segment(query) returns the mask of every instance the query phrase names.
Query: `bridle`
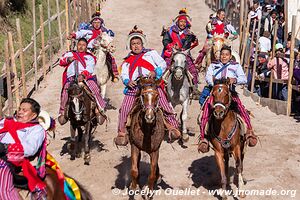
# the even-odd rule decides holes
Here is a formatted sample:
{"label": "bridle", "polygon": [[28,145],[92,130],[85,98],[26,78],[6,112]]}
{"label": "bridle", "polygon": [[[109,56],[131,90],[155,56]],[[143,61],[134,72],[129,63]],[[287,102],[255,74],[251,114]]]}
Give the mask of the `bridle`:
{"label": "bridle", "polygon": [[219,101],[213,102],[213,107],[214,109],[218,106],[222,107],[224,111],[225,116],[228,111],[232,101],[232,99],[231,95],[229,91],[229,86],[224,84],[219,84],[214,87],[218,87],[218,92],[220,93],[224,87],[227,87],[228,88],[229,102],[226,104],[222,103],[224,102]]}
{"label": "bridle", "polygon": [[[155,94],[159,95],[158,94],[158,91],[153,88],[151,88],[144,90],[142,88],[140,95],[140,99],[142,107],[142,108],[145,112],[146,109],[151,109],[155,111],[156,112],[158,108],[158,102],[157,100],[156,105],[145,104],[143,98],[144,95]],[[143,85],[143,87],[148,86],[153,86],[153,84],[148,84],[150,85]]]}

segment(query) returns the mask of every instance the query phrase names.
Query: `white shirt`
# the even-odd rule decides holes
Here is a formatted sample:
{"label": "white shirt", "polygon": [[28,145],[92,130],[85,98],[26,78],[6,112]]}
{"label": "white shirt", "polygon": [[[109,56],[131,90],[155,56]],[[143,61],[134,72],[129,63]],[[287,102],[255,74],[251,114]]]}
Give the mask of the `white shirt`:
{"label": "white shirt", "polygon": [[[24,155],[25,157],[29,157],[35,155],[38,151],[42,145],[45,138],[45,131],[41,125],[37,124],[36,125],[19,130],[17,130],[17,134],[22,145],[24,150]],[[14,144],[15,142],[12,136],[7,132],[0,134],[0,142],[6,144]],[[0,122],[0,128],[3,128],[4,124],[4,120],[3,118]]]}
{"label": "white shirt", "polygon": [[[87,54],[83,56],[86,64],[86,69],[78,60],[78,70],[79,74],[83,71],[88,71],[91,75],[92,73],[93,75],[96,62],[95,58],[91,55]],[[68,78],[74,76],[75,74],[75,61],[73,61],[68,67],[67,72],[67,76]],[[68,52],[66,53],[65,53],[61,59],[61,60],[65,60],[69,57],[73,57],[73,53],[72,52]]]}
{"label": "white shirt", "polygon": [[262,35],[259,39],[259,47],[261,52],[267,52],[271,51],[271,41],[270,39],[263,36]]}
{"label": "white shirt", "polygon": [[[88,40],[92,37],[93,33],[93,31],[91,30],[80,30],[75,33],[76,34],[76,38],[77,40],[84,37],[87,41]],[[94,45],[94,40],[96,39],[93,39],[88,43],[87,48],[94,48],[93,43]]]}
{"label": "white shirt", "polygon": [[[167,66],[165,60],[154,50],[153,50],[146,52],[142,57],[142,59],[148,61],[149,63],[153,65],[154,69],[160,67],[162,71],[162,73],[166,70]],[[122,65],[121,77],[123,82],[127,79],[129,80],[129,71],[130,63],[129,63],[125,61]],[[132,78],[132,80],[136,80],[139,76],[138,66],[133,73]],[[150,71],[147,69],[142,67],[141,70],[143,76],[147,76],[148,75]]]}
{"label": "white shirt", "polygon": [[247,82],[247,80],[244,72],[240,64],[238,63],[232,62],[228,63],[228,65],[223,71],[216,75],[216,74],[224,65],[220,62],[218,63],[212,63],[208,68],[205,79],[209,85],[214,85],[213,82],[213,77],[215,77],[215,79],[221,79],[222,77],[227,78],[236,78],[237,80],[237,84],[246,84]]}

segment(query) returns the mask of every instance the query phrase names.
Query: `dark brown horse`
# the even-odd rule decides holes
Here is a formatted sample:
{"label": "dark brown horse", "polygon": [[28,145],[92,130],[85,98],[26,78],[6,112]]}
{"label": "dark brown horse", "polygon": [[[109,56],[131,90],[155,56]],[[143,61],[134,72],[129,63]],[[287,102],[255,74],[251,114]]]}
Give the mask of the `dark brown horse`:
{"label": "dark brown horse", "polygon": [[[82,137],[84,140],[84,164],[89,165],[91,159],[90,154],[90,144],[92,128],[97,125],[96,116],[94,111],[96,106],[93,102],[94,98],[87,86],[82,82],[77,82],[73,81],[68,89],[69,101],[69,105],[68,114],[70,121],[71,143],[69,148],[71,156],[71,160],[73,160],[77,157],[81,157],[82,143]],[[76,129],[78,132],[77,143],[76,140]],[[84,127],[84,133],[82,128],[82,127]]]}
{"label": "dark brown horse", "polygon": [[242,133],[243,127],[243,123],[239,119],[237,114],[234,110],[234,105],[231,100],[231,93],[229,87],[229,79],[221,81],[214,86],[212,90],[213,102],[213,114],[209,122],[209,126],[208,133],[209,139],[213,146],[215,153],[216,161],[220,171],[221,177],[222,190],[224,191],[222,194],[222,199],[227,199],[225,192],[227,185],[229,181],[229,168],[228,163],[229,159],[229,155],[232,154],[236,162],[236,167],[238,178],[238,188],[240,196],[245,196],[242,194],[244,183],[242,174],[243,170],[243,166],[244,150],[245,141]]}
{"label": "dark brown horse", "polygon": [[[59,181],[57,175],[55,171],[48,167],[46,167],[46,177],[44,181],[44,182],[46,185],[47,196],[47,200],[66,200],[64,192],[60,186]],[[81,197],[82,200],[91,200],[93,199],[91,194],[77,181],[73,178],[73,179],[76,183],[79,189]],[[22,200],[23,199],[28,199],[29,195],[30,197],[28,190],[21,190],[19,192]],[[71,177],[65,174],[64,173],[65,177]]]}
{"label": "dark brown horse", "polygon": [[130,190],[136,190],[138,185],[139,179],[139,164],[141,157],[141,151],[144,151],[150,155],[150,166],[151,170],[148,179],[148,185],[144,187],[152,191],[160,176],[158,162],[160,145],[164,138],[165,133],[164,124],[164,119],[162,110],[158,106],[159,94],[157,88],[160,84],[160,80],[156,81],[154,79],[142,78],[139,81],[140,90],[137,95],[136,103],[129,116],[131,117],[130,122],[130,127],[128,127],[129,137],[130,142],[131,146],[131,174],[132,180],[130,186]]}

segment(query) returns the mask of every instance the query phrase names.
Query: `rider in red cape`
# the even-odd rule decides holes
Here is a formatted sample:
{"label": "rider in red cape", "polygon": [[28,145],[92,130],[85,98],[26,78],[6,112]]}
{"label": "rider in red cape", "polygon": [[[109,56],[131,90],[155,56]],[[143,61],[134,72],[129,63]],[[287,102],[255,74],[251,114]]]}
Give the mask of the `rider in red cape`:
{"label": "rider in red cape", "polygon": [[92,54],[87,52],[87,40],[84,38],[80,38],[77,44],[77,51],[71,51],[64,54],[60,61],[61,66],[66,67],[63,76],[63,88],[61,94],[61,101],[58,120],[61,125],[65,124],[68,120],[65,116],[65,109],[67,105],[68,99],[68,92],[67,90],[74,79],[76,75],[76,66],[75,61],[77,61],[78,67],[78,73],[77,75],[81,74],[85,78],[85,82],[95,98],[98,109],[96,115],[97,113],[98,122],[102,125],[104,117],[104,109],[106,104],[101,95],[100,94],[100,89],[97,83],[96,76],[93,74],[96,62],[96,58]]}
{"label": "rider in red cape", "polygon": [[[72,33],[68,36],[68,39],[73,39],[71,38],[79,39],[83,37],[87,39],[88,43],[87,47],[90,52],[94,52],[95,43],[95,39],[103,32],[107,32],[109,35],[113,35],[112,31],[105,28],[104,25],[104,21],[100,16],[100,11],[98,11],[92,15],[92,19],[91,22],[93,29],[91,30],[80,30],[76,32]],[[106,61],[110,69],[109,69],[113,81],[116,82],[119,80],[119,73],[118,71],[116,62],[114,57],[109,53],[107,53]]]}
{"label": "rider in red cape", "polygon": [[[221,54],[220,61],[212,63],[209,67],[206,76],[206,80],[211,89],[214,84],[214,80],[219,79],[226,78],[230,78],[230,84],[246,84],[247,80],[243,70],[240,64],[231,61],[231,47],[224,46],[221,50]],[[204,153],[208,151],[208,142],[205,136],[205,131],[207,123],[208,122],[213,108],[212,104],[213,100],[213,96],[208,93],[207,99],[203,106],[202,110],[203,110],[200,123],[200,139],[199,143],[198,150]],[[246,139],[249,143],[249,146],[255,146],[257,142],[257,136],[254,134],[250,120],[250,117],[244,106],[240,100],[237,94],[235,96],[235,90],[232,94],[232,99],[237,105],[239,112],[239,114],[246,124],[247,128],[246,135],[245,134]]]}
{"label": "rider in red cape", "polygon": [[[13,172],[15,168],[21,168],[24,175],[28,182],[28,187],[33,196],[32,199],[46,199],[46,194],[45,185],[42,180],[45,175],[45,171],[41,173],[30,163],[29,157],[31,158],[36,157],[38,152],[46,151],[46,133],[42,126],[38,123],[37,118],[40,112],[40,105],[34,100],[30,98],[26,98],[21,100],[20,106],[14,118],[5,118],[0,121],[0,199],[7,200],[19,200],[20,198],[18,193],[13,184]],[[39,156],[39,159],[46,159]]]}
{"label": "rider in red cape", "polygon": [[[132,108],[133,108],[136,97],[136,94],[138,90],[137,83],[137,79],[142,76],[145,77],[147,76],[153,78],[160,79],[167,66],[166,67],[166,63],[160,55],[154,50],[145,49],[144,46],[146,42],[146,36],[144,35],[142,30],[138,30],[136,25],[133,30],[129,34],[127,44],[127,49],[132,50],[129,54],[124,60],[122,67],[121,79],[126,87],[124,91],[125,96],[120,109],[119,114],[118,136],[114,140],[117,146],[118,145],[124,146],[128,144],[128,139],[126,135],[126,125],[127,117]],[[167,100],[164,92],[162,88],[158,88],[159,96],[159,106],[165,111],[165,115],[166,121],[165,125],[175,139],[179,138],[182,135],[178,129],[178,123],[175,117],[175,113],[173,109],[170,105]]]}
{"label": "rider in red cape", "polygon": [[[198,45],[198,40],[194,34],[190,31],[191,23],[189,20],[190,19],[187,13],[186,9],[183,9],[179,11],[179,15],[175,18],[175,24],[173,25],[164,32],[162,41],[164,48],[163,53],[163,57],[165,60],[167,64],[168,69],[170,69],[171,65],[172,54],[173,48],[184,50],[188,49],[192,49]],[[192,84],[193,82],[193,90],[195,94],[198,94],[199,92],[197,88],[198,86],[198,71],[196,68],[190,53],[187,56],[187,60],[188,70],[191,74],[193,77]]]}

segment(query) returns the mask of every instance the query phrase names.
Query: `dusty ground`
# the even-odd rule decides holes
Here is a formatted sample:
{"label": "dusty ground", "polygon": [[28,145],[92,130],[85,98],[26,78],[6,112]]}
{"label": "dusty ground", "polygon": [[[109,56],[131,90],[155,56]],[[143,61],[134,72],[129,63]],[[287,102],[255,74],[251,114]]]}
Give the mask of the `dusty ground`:
{"label": "dusty ground", "polygon": [[[244,163],[244,174],[247,180],[246,189],[266,190],[275,189],[279,192],[284,189],[300,191],[300,153],[299,124],[292,118],[272,113],[268,109],[255,104],[252,100],[241,95],[242,100],[248,109],[252,111],[255,116],[252,120],[254,128],[261,139],[261,144],[254,148],[248,148]],[[130,148],[117,149],[112,142],[112,138],[116,135],[118,110],[112,110],[107,112],[111,120],[106,131],[104,126],[98,127],[93,142],[92,159],[90,167],[83,165],[83,159],[78,159],[70,162],[70,157],[66,152],[66,144],[70,135],[68,124],[62,127],[58,125],[55,140],[49,139],[50,144],[48,148],[60,164],[63,170],[77,179],[90,191],[96,200],[115,199],[128,199],[127,195],[113,195],[112,192],[125,192],[130,180],[129,172],[130,168]],[[181,7],[187,7],[190,15],[193,19],[192,28],[200,40],[200,46],[192,51],[195,55],[202,45],[205,35],[204,27],[211,12],[202,0],[193,0],[185,1],[175,0],[171,1],[165,0],[156,1],[146,0],[115,0],[106,2],[102,12],[107,26],[116,32],[115,40],[118,48],[115,55],[120,66],[123,57],[127,55],[125,48],[125,43],[128,32],[136,24],[143,29],[149,41],[147,47],[157,49],[160,53],[162,47],[160,34],[162,25],[170,25],[172,19]],[[214,199],[218,198],[208,194],[208,189],[218,189],[219,177],[212,151],[204,155],[198,154],[195,145],[199,129],[196,120],[199,110],[199,103],[194,101],[189,110],[188,127],[191,133],[197,134],[183,147],[176,142],[171,145],[165,142],[161,145],[160,157],[159,161],[163,182],[159,187],[161,195],[156,195],[154,199]],[[56,67],[52,75],[41,85],[41,88],[34,96],[51,115],[56,117],[58,112],[60,98],[62,68]],[[109,84],[108,95],[112,100],[114,105],[119,108],[122,98],[123,84]],[[149,171],[148,156],[142,155],[141,175],[142,185],[146,182]],[[270,196],[249,196],[245,199],[300,199],[300,194],[296,194],[296,197],[276,195]],[[170,188],[183,190],[188,189],[198,191],[198,195],[169,195]],[[140,195],[135,198],[140,199]]]}

